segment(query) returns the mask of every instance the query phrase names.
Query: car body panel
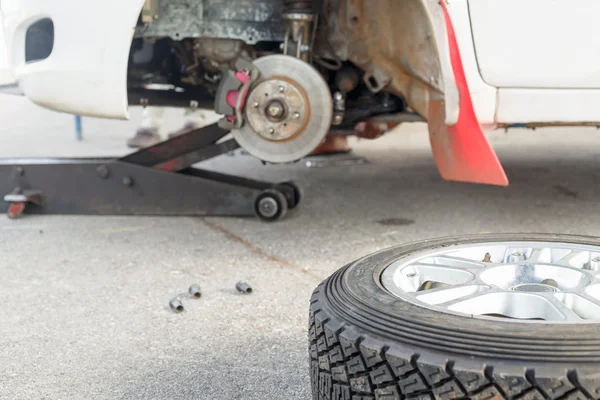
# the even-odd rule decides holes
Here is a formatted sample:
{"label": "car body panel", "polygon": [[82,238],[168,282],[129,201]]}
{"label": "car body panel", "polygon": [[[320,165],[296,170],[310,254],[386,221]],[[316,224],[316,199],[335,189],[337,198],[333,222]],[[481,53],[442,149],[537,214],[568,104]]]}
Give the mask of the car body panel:
{"label": "car body panel", "polygon": [[16,80],[12,73],[12,70],[9,65],[8,56],[8,51],[4,37],[2,19],[0,15],[0,87],[15,84]]}
{"label": "car body panel", "polygon": [[[3,0],[1,4],[6,44],[9,50],[8,57],[11,70],[21,89],[33,102],[50,109],[82,115],[123,119],[128,117],[127,84],[127,71],[129,51],[134,31],[144,0],[106,0],[99,2],[88,0]],[[25,36],[29,25],[43,18],[51,18],[54,23],[55,35],[54,45],[51,55],[43,60],[29,63],[25,63]]]}
{"label": "car body panel", "polygon": [[563,0],[550,1],[546,0],[469,0],[469,8],[474,42],[481,76],[488,84],[501,88],[553,88],[580,89],[600,88],[600,26],[597,21],[600,10],[600,3],[596,0],[580,0],[575,2]]}

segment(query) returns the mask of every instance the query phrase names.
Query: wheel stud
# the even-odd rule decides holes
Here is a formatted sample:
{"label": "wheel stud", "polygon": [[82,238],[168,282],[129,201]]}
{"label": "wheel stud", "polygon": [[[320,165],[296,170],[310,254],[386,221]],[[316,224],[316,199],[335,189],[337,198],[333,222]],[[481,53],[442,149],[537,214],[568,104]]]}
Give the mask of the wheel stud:
{"label": "wheel stud", "polygon": [[525,254],[521,252],[517,252],[509,255],[509,262],[514,263],[516,263],[520,261],[524,261],[525,259]]}

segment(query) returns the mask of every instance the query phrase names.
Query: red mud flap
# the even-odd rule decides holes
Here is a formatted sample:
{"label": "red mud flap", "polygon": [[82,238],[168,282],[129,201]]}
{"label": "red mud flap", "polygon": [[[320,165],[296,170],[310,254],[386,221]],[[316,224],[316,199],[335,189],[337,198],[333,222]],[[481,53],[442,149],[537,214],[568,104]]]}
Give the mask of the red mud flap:
{"label": "red mud flap", "polygon": [[429,129],[432,148],[438,169],[442,177],[447,180],[459,181],[504,186],[508,186],[508,180],[495,152],[490,145],[476,117],[461,58],[456,37],[446,3],[442,0],[441,2],[444,12],[448,36],[451,62],[460,98],[459,116],[456,124],[451,126],[445,125],[445,107],[442,100],[431,100],[430,107]]}

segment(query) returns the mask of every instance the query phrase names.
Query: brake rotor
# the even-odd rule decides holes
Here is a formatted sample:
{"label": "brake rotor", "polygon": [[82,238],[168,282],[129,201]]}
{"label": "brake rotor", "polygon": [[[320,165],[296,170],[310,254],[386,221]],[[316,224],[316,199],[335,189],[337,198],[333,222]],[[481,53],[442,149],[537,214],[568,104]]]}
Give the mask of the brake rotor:
{"label": "brake rotor", "polygon": [[252,155],[262,160],[273,163],[286,163],[298,160],[309,154],[320,144],[327,134],[331,125],[333,109],[331,94],[327,84],[319,72],[310,65],[297,58],[281,55],[271,55],[256,59],[253,63],[262,76],[251,89],[245,103],[244,117],[245,123],[241,128],[232,131],[234,137],[241,146]]}

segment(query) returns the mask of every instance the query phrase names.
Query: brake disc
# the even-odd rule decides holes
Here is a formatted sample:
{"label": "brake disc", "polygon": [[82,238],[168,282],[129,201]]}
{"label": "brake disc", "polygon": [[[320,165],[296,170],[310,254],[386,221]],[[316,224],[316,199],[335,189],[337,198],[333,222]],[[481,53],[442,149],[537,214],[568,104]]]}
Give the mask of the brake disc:
{"label": "brake disc", "polygon": [[331,93],[327,84],[319,72],[310,65],[296,58],[282,55],[272,55],[259,58],[252,63],[260,72],[260,78],[252,87],[245,102],[245,107],[243,115],[245,123],[241,128],[232,131],[234,137],[245,150],[259,159],[273,163],[284,163],[296,161],[311,153],[322,141],[327,134],[331,125],[333,111]]}

